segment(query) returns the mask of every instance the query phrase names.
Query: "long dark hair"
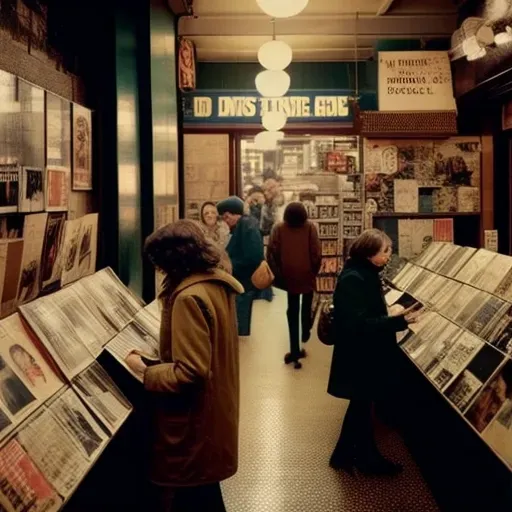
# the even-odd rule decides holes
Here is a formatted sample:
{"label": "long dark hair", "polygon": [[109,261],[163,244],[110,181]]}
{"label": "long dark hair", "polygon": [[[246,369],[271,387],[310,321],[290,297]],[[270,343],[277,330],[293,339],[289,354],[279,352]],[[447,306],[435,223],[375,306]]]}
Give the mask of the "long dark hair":
{"label": "long dark hair", "polygon": [[300,202],[293,202],[288,204],[285,210],[284,215],[284,220],[286,224],[293,228],[298,228],[304,226],[308,219],[307,211],[304,205]]}
{"label": "long dark hair", "polygon": [[190,220],[180,220],[156,231],[146,239],[144,250],[145,254],[154,266],[165,274],[162,296],[172,292],[183,280],[192,275],[209,272],[218,267],[221,259],[221,254],[217,247],[208,241],[202,228],[197,222]]}

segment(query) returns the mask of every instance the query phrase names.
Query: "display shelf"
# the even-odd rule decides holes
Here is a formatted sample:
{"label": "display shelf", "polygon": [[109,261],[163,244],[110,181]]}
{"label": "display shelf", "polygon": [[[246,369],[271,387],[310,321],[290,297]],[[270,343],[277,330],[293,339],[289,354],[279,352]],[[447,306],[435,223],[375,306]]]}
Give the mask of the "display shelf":
{"label": "display shelf", "polygon": [[434,243],[414,261],[401,265],[394,262],[394,269],[388,276],[388,281],[400,292],[390,291],[387,296],[389,304],[401,304],[405,306],[416,300],[423,304],[426,311],[416,324],[411,324],[410,329],[399,337],[401,348],[441,395],[510,470],[512,463],[512,335],[512,257],[445,243]]}

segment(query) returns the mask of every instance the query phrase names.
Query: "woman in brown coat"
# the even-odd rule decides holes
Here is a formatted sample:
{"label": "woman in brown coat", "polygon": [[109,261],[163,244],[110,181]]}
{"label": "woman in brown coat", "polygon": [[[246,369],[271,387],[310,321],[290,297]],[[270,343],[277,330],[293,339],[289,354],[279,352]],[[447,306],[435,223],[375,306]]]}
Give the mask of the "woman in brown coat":
{"label": "woman in brown coat", "polygon": [[236,474],[238,462],[239,383],[239,346],[236,321],[235,296],[243,291],[241,285],[230,275],[219,268],[220,256],[218,249],[208,242],[200,225],[188,220],[182,220],[155,231],[146,241],[145,251],[152,263],[166,275],[161,295],[162,311],[160,338],[160,363],[147,367],[137,355],[130,356],[129,367],[144,375],[144,387],[150,394],[154,408],[151,466],[151,481],[155,486],[157,502],[152,510],[180,512],[185,511],[225,511],[219,482]]}
{"label": "woman in brown coat", "polygon": [[[293,363],[296,370],[302,367],[299,359],[306,355],[304,350],[300,351],[299,334],[299,311],[301,316],[302,336],[302,342],[308,342],[312,325],[312,302],[316,279],[321,263],[321,247],[316,227],[308,219],[307,211],[302,203],[294,202],[287,206],[284,213],[284,222],[279,224],[273,229],[268,246],[267,257],[270,266],[276,277],[275,286],[288,292],[288,306],[287,315],[290,338],[290,352],[285,355],[285,364]],[[302,295],[302,310],[299,306]]]}

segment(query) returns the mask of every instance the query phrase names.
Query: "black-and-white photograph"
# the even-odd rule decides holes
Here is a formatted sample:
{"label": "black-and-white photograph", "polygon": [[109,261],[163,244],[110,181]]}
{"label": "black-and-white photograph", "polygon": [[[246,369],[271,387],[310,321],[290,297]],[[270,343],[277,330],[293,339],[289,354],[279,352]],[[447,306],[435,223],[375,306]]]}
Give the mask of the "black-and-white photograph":
{"label": "black-and-white photograph", "polygon": [[57,419],[63,426],[90,461],[99,455],[100,448],[107,442],[107,436],[98,425],[77,396],[72,389],[68,389],[55,399],[49,406],[50,411],[55,415]]}
{"label": "black-and-white photograph", "polygon": [[21,171],[21,184],[19,210],[21,212],[37,212],[44,211],[45,204],[44,189],[44,173],[43,169],[23,167]]}
{"label": "black-and-white photograph", "polygon": [[20,188],[20,168],[15,165],[0,165],[0,213],[12,213],[18,211]]}
{"label": "black-and-white photograph", "polygon": [[130,413],[132,409],[131,405],[104,369],[96,361],[92,365],[78,375],[73,380],[73,385],[82,399],[86,402],[103,421],[110,432],[114,434]]}
{"label": "black-and-white photograph", "polygon": [[12,415],[16,415],[26,407],[36,400],[34,396],[25,385],[22,381],[12,370],[8,365],[3,357],[0,357],[0,400],[6,407]]}

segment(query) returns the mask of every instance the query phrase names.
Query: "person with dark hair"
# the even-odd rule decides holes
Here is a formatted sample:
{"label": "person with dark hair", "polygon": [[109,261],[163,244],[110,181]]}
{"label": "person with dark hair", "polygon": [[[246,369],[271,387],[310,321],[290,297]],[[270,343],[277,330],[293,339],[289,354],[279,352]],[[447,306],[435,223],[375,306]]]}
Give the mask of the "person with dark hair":
{"label": "person with dark hair", "polygon": [[150,470],[150,477],[155,489],[155,505],[149,509],[157,511],[208,510],[214,512],[225,512],[220,482],[236,474],[238,463],[239,382],[239,344],[236,329],[235,295],[243,292],[242,286],[230,275],[218,267],[221,258],[218,248],[208,241],[200,224],[190,220],[181,220],[155,231],[145,242],[145,253],[154,266],[165,275],[162,291],[159,296],[162,305],[160,339],[160,363],[147,367],[140,355],[133,353],[125,360],[132,370],[143,377],[144,387],[150,393],[153,410],[153,432]]}
{"label": "person with dark hair", "polygon": [[257,221],[253,218],[244,214],[244,203],[240,198],[233,196],[218,203],[217,208],[219,213],[230,229],[232,234],[226,249],[233,267],[233,276],[241,283],[245,290],[243,294],[237,296],[237,307],[238,331],[240,336],[249,336],[251,331],[252,306],[256,291],[251,281],[251,277],[264,259],[264,248],[262,238]]}
{"label": "person with dark hair", "polygon": [[332,396],[350,400],[339,439],[330,460],[331,467],[351,472],[355,469],[366,475],[396,475],[402,470],[402,466],[386,459],[379,451],[375,442],[372,421],[372,404],[377,400],[391,396],[396,353],[399,349],[396,340],[396,333],[406,330],[410,323],[415,322],[419,313],[413,311],[415,306],[389,315],[383,296],[381,282],[379,274],[390,258],[392,245],[390,238],[382,231],[371,229],[362,233],[351,245],[348,259],[339,277],[334,295],[334,349],[328,391]]}
{"label": "person with dark hair", "polygon": [[[301,202],[293,202],[286,207],[283,222],[274,227],[270,239],[267,251],[267,258],[270,266],[275,276],[275,286],[284,289],[288,294],[288,308],[287,313],[290,341],[290,352],[285,355],[285,364],[294,363],[295,369],[300,369],[302,365],[299,360],[307,355],[304,350],[300,351],[299,334],[299,312],[301,317],[302,337],[302,342],[308,342],[312,325],[312,304],[316,278],[321,264],[321,249],[319,237],[315,225],[309,221],[306,209]],[[300,304],[302,296],[302,310]]]}

